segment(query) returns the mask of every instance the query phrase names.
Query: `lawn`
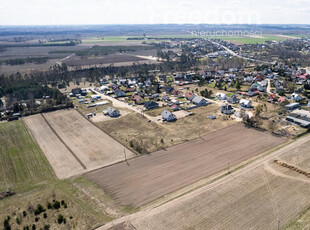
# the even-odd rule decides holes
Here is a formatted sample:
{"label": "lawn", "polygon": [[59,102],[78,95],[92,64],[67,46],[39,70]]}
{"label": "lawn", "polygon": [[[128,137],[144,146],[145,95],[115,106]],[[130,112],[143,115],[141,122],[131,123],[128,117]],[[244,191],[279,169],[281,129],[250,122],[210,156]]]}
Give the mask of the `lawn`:
{"label": "lawn", "polygon": [[0,182],[1,180],[0,190],[11,189],[19,191],[27,190],[33,186],[51,180],[55,180],[55,175],[52,169],[40,148],[30,135],[22,121],[15,121],[8,123],[4,123],[0,125]]}

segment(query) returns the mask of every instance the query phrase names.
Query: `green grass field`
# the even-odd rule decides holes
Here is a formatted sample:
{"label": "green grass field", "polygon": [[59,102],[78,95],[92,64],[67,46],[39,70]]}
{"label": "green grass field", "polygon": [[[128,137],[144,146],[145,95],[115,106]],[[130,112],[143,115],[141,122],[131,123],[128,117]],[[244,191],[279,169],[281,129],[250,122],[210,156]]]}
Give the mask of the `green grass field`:
{"label": "green grass field", "polygon": [[[57,179],[44,154],[28,131],[23,121],[14,121],[0,124],[0,192],[9,190],[16,192],[16,195],[0,200],[0,222],[3,223],[4,219],[10,216],[10,221],[11,229],[22,229],[26,226],[36,225],[36,229],[43,229],[45,224],[49,224],[52,229],[93,229],[115,218],[135,211],[128,208],[117,205],[114,200],[97,186],[83,176],[62,180]],[[67,204],[66,208],[62,205],[60,209],[56,210],[52,209],[47,209],[47,202],[53,202],[53,200],[61,201],[64,200]],[[43,219],[43,214],[39,215],[35,215],[34,210],[40,203],[46,210],[47,217]],[[60,213],[66,218],[66,224],[57,224],[57,218]],[[23,216],[23,211],[27,211],[27,216]],[[35,218],[40,218],[36,222]]]}
{"label": "green grass field", "polygon": [[6,189],[23,190],[27,190],[33,186],[51,180],[55,180],[55,175],[49,163],[40,148],[30,135],[22,121],[13,121],[15,122],[4,123],[0,125],[0,166],[0,191]]}
{"label": "green grass field", "polygon": [[[267,41],[282,41],[287,39],[287,38],[275,35],[271,35],[265,34],[261,36],[263,37],[249,37],[227,36],[218,36],[214,37],[210,36],[204,36],[204,38],[214,38],[223,40],[236,43],[251,44],[264,43]],[[109,43],[136,42],[142,42],[143,40],[140,41],[136,40],[127,40],[127,38],[133,37],[131,36],[109,36],[107,37],[90,37],[83,40],[83,43]],[[147,37],[161,38],[165,39],[170,38],[172,39],[177,38],[185,38],[183,39],[190,38],[198,38],[198,36],[196,36],[189,34],[181,34],[179,35],[153,35],[155,36],[150,35]],[[149,42],[159,42],[168,41],[170,40],[146,40]],[[143,37],[141,36],[133,36],[136,37]]]}

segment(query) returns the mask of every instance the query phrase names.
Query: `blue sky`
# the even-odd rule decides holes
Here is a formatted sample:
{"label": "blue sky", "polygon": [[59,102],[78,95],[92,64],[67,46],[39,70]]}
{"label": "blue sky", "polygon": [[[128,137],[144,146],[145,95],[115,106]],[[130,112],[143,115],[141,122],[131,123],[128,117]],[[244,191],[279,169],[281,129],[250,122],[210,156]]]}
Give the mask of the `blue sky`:
{"label": "blue sky", "polygon": [[310,24],[310,0],[189,0],[118,0],[15,0],[0,0],[0,25],[55,25],[78,24],[138,24],[179,23],[177,24],[187,23],[200,24],[198,23],[216,24],[220,23],[227,24],[242,24],[246,23],[255,24]]}

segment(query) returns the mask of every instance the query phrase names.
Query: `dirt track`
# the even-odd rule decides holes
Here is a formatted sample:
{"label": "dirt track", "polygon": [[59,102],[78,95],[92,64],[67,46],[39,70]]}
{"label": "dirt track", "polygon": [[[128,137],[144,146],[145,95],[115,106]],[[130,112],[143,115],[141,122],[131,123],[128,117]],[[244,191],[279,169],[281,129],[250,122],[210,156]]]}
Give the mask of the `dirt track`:
{"label": "dirt track", "polygon": [[114,197],[119,203],[136,207],[146,204],[166,194],[204,178],[228,167],[228,164],[232,165],[252,157],[287,141],[287,139],[276,137],[266,133],[247,128],[240,124],[238,124],[209,134],[200,139],[198,139],[185,143],[152,154],[130,160],[126,163],[121,163],[102,169],[86,174],[87,177],[93,180]]}

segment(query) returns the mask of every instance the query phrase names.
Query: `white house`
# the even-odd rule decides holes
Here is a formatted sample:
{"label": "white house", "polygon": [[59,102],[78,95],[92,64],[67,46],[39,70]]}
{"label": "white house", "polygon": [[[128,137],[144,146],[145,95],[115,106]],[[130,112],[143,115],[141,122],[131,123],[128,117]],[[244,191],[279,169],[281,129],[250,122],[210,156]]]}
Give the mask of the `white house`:
{"label": "white house", "polygon": [[252,102],[248,100],[244,99],[241,99],[240,102],[241,107],[247,108],[251,108],[252,106]]}
{"label": "white house", "polygon": [[221,107],[221,112],[224,114],[228,114],[226,115],[233,114],[235,110],[234,109],[231,105],[227,104],[223,104]]}
{"label": "white house", "polygon": [[216,98],[220,100],[226,100],[227,98],[226,94],[218,92],[217,94],[216,92]]}
{"label": "white house", "polygon": [[120,111],[114,108],[110,107],[108,107],[107,110],[104,111],[105,116],[106,115],[109,115],[111,117],[116,117],[120,116]]}
{"label": "white house", "polygon": [[302,99],[300,95],[295,93],[294,92],[291,96],[291,99],[295,101],[300,101]]}

